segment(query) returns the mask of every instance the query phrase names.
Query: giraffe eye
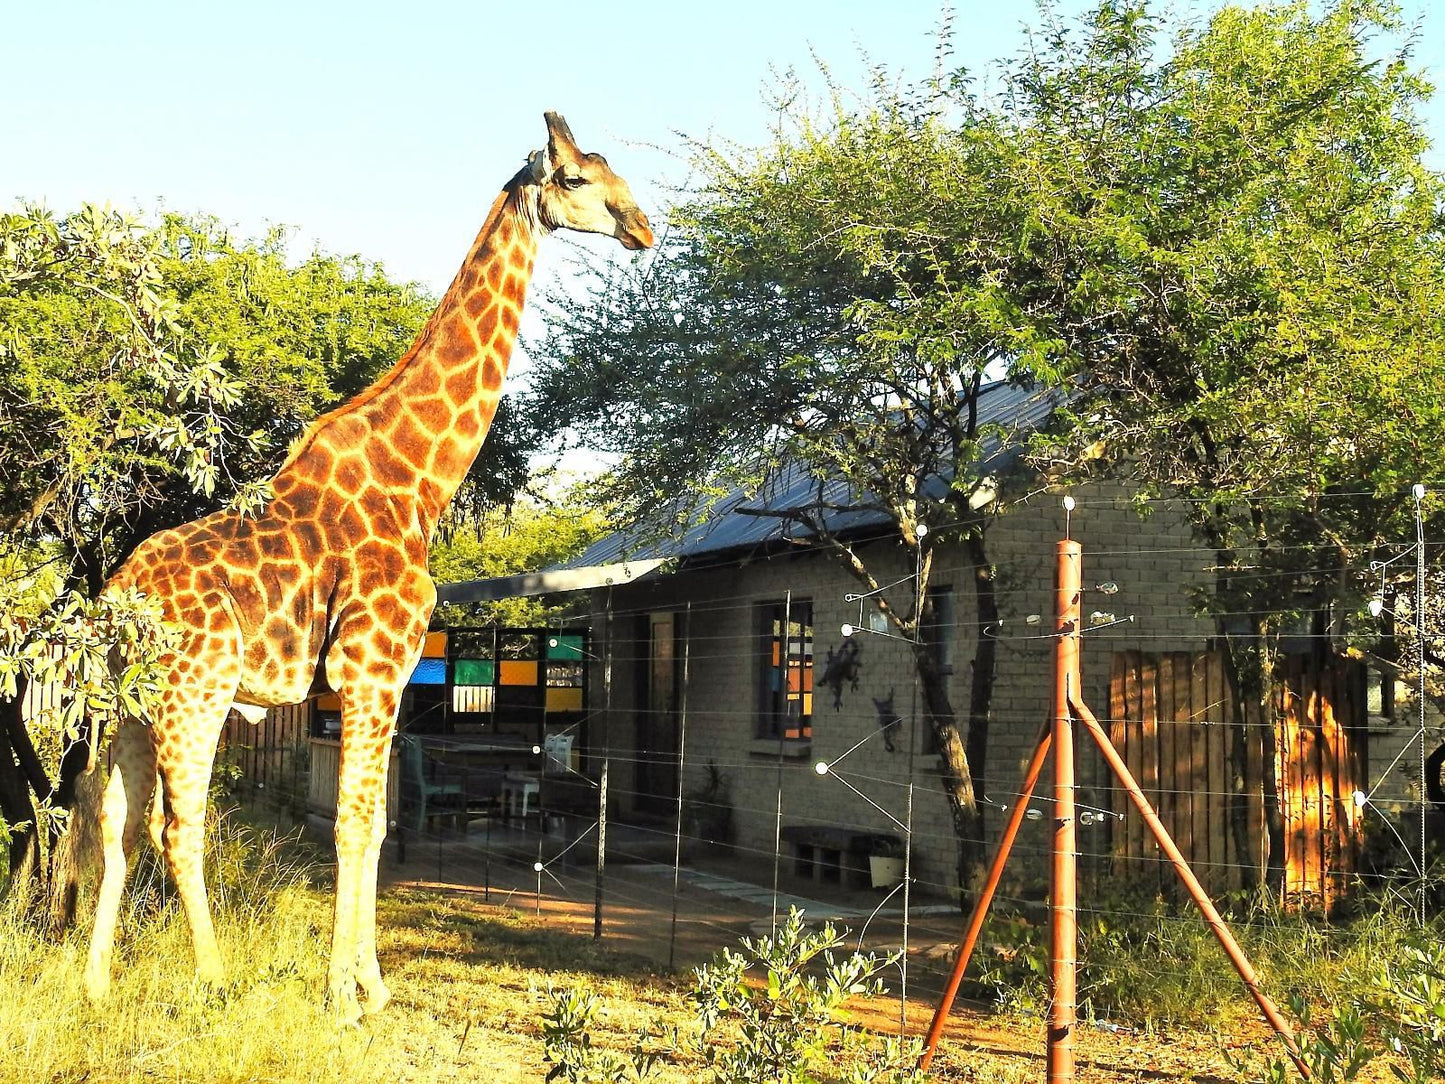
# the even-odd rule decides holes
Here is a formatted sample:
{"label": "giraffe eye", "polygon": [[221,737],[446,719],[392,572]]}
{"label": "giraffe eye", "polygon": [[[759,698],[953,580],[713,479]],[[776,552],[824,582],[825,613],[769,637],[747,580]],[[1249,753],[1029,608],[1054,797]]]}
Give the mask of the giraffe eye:
{"label": "giraffe eye", "polygon": [[580,175],[566,176],[561,177],[561,183],[564,188],[571,190],[576,190],[589,183],[584,176]]}

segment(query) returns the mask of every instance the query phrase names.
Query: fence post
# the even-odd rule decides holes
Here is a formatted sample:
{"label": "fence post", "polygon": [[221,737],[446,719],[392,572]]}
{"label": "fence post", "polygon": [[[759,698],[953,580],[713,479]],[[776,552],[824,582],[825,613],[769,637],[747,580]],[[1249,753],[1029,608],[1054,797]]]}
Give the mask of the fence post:
{"label": "fence post", "polygon": [[601,767],[599,785],[599,803],[593,936],[595,940],[602,938],[603,924],[602,916],[606,847],[608,778],[610,758],[604,758]]}
{"label": "fence post", "polygon": [[1068,538],[1057,543],[1056,601],[1055,688],[1052,740],[1054,763],[1054,825],[1052,837],[1051,931],[1051,1002],[1047,1043],[1047,1079],[1050,1084],[1070,1084],[1074,1079],[1073,1033],[1076,1021],[1077,891],[1074,752],[1070,699],[1077,696],[1080,676],[1079,645],[1081,615],[1080,544]]}

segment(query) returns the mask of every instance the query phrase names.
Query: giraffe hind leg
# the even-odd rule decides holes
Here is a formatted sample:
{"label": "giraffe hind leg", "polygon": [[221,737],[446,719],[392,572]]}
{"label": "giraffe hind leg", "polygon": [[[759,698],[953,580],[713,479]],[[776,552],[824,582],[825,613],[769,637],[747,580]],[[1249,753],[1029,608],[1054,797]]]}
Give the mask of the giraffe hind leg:
{"label": "giraffe hind leg", "polygon": [[127,721],[120,726],[113,740],[114,764],[103,797],[100,818],[103,853],[103,871],[84,979],[85,990],[92,1000],[103,1000],[110,991],[111,964],[118,913],[128,870],[128,859],[139,836],[147,804],[155,787],[156,775],[155,753],[148,728],[138,721]]}
{"label": "giraffe hind leg", "polygon": [[167,726],[174,725],[180,719],[187,728],[186,741],[160,742],[157,759],[165,802],[165,820],[162,849],[168,868],[182,902],[192,934],[197,976],[204,983],[217,986],[224,982],[224,970],[212,920],[203,873],[205,813],[216,747],[231,701],[231,695],[211,688],[188,702],[178,698],[167,705]]}

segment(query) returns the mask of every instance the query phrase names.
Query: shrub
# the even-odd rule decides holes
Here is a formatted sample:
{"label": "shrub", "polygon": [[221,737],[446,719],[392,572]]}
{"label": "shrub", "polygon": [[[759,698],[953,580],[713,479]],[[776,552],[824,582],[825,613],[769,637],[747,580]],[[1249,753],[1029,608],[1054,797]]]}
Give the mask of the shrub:
{"label": "shrub", "polygon": [[902,1084],[923,1079],[915,1068],[920,1051],[919,1043],[877,1038],[838,1020],[840,1009],[851,998],[883,993],[880,972],[896,963],[898,957],[854,952],[841,958],[837,953],[846,935],[829,924],[814,932],[804,926],[802,913],[794,909],[774,936],[741,940],[741,952],[726,948],[711,963],[697,969],[692,998],[697,1008],[695,1035],[684,1041],[674,1030],[654,1026],[639,1036],[627,1055],[594,1047],[589,1030],[600,1003],[594,995],[578,990],[550,991],[551,1005],[543,1023],[546,1057],[554,1064],[547,1080],[564,1079],[571,1083],[642,1081],[656,1068],[660,1049],[693,1048],[713,1084],[751,1084],[756,1081],[807,1084],[826,1078],[861,1084]]}

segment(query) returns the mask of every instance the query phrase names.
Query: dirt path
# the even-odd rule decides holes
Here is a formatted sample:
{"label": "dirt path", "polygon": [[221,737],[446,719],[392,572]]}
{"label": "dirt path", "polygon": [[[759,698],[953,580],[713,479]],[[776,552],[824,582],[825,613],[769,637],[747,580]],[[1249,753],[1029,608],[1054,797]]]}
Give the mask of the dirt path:
{"label": "dirt path", "polygon": [[[767,932],[771,922],[772,887],[749,886],[738,874],[746,873],[723,862],[682,873],[674,924],[672,868],[646,865],[609,865],[604,886],[602,936],[605,946],[654,961],[662,972],[684,973],[741,937]],[[590,940],[594,932],[595,874],[592,869],[552,862],[541,877],[520,863],[478,862],[475,847],[448,854],[444,845],[439,851],[415,851],[404,864],[389,862],[382,875],[388,885],[439,890],[471,909],[505,908],[539,916],[547,925]],[[1160,1080],[1237,1081],[1220,1049],[1220,1040],[1206,1033],[1178,1030],[1166,1036],[1081,1025],[1076,1034],[1078,1080],[1107,1082]],[[1023,1081],[1043,1078],[1043,1020],[1003,1017],[962,1004],[952,1013],[934,1065],[933,1078],[948,1081]],[[953,956],[962,921],[955,909],[925,899],[910,909],[907,1031],[917,1036],[926,1030]],[[811,915],[833,917],[856,932],[866,926],[865,947],[877,950],[896,949],[904,937],[898,900],[868,922],[868,912],[880,899],[879,892],[829,892],[827,901],[809,899],[816,886],[784,876],[779,886],[783,902],[800,902]],[[860,1009],[859,1020],[882,1032],[896,1032],[901,1024],[896,975],[889,984],[895,993]],[[1272,1049],[1273,1037],[1261,1026],[1230,1037],[1233,1047]]]}

